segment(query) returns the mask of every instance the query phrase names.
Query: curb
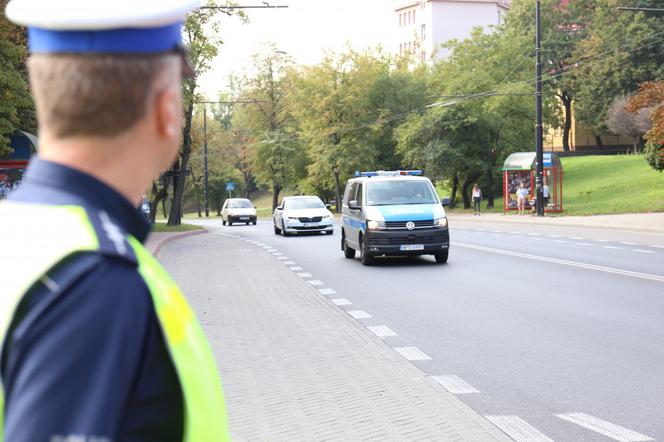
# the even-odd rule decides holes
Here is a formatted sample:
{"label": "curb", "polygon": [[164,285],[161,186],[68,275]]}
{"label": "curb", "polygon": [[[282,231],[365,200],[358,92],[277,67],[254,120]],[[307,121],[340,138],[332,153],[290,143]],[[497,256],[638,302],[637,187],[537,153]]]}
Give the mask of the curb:
{"label": "curb", "polygon": [[153,256],[157,257],[162,248],[166,245],[176,240],[181,239],[192,236],[209,233],[206,229],[175,233],[171,235],[164,238],[155,244],[153,248],[150,249],[150,251],[153,255]]}
{"label": "curb", "polygon": [[[450,220],[486,223],[494,222],[516,224],[539,225],[550,225],[562,227],[570,227],[596,229],[616,230],[621,230],[645,233],[660,234],[664,234],[664,228],[657,227],[635,226],[620,224],[601,224],[586,223],[562,218],[536,219],[538,218],[530,219],[526,218],[519,220],[488,218],[483,219],[467,217],[449,217]],[[555,219],[560,219],[563,221],[552,221]]]}

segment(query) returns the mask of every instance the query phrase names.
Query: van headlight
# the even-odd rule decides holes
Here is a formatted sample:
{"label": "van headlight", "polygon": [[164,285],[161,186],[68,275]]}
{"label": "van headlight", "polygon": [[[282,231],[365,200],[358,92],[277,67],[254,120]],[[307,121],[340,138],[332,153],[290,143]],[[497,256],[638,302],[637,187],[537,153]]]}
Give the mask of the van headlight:
{"label": "van headlight", "polygon": [[384,221],[376,221],[371,220],[367,221],[367,229],[370,230],[385,230],[386,226]]}
{"label": "van headlight", "polygon": [[434,225],[439,228],[444,228],[448,227],[448,219],[445,217],[435,220]]}

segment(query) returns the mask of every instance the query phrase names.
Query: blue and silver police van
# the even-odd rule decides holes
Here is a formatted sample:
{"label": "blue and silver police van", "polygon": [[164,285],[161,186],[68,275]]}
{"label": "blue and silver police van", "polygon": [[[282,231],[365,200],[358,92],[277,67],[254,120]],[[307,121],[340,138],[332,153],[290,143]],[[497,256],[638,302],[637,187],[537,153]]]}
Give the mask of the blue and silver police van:
{"label": "blue and silver police van", "polygon": [[441,202],[431,181],[422,175],[421,171],[384,171],[356,173],[356,177],[347,181],[343,198],[342,213],[341,247],[346,258],[353,259],[359,250],[362,265],[373,265],[376,256],[433,255],[438,263],[447,263],[449,251],[449,235],[448,222],[443,205],[449,203],[446,198]]}

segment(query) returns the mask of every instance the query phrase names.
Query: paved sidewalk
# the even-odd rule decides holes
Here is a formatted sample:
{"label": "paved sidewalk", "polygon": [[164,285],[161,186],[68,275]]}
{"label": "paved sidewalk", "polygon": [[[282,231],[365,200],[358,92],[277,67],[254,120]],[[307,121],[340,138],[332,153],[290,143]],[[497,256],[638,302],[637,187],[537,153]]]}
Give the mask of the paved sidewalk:
{"label": "paved sidewalk", "polygon": [[484,441],[509,440],[504,434],[393,350],[263,249],[239,240],[206,233],[174,241],[162,247],[159,258],[184,289],[212,344],[222,376],[229,415],[231,432],[240,439],[265,441],[381,440]]}
{"label": "paved sidewalk", "polygon": [[449,213],[450,220],[455,220],[477,222],[516,223],[539,225],[545,224],[550,225],[592,228],[627,230],[654,233],[664,233],[664,213],[644,213],[609,215],[581,216],[552,216],[538,217],[529,215],[521,216],[514,214],[504,214],[487,213],[476,217],[471,214],[459,214]]}

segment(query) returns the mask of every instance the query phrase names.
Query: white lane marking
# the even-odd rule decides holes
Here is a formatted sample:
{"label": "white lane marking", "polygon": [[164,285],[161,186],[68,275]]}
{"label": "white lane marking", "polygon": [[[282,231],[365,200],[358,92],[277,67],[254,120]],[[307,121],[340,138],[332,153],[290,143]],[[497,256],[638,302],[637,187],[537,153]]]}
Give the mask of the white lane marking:
{"label": "white lane marking", "polygon": [[306,281],[313,286],[321,286],[325,284],[322,281],[318,280],[308,280],[310,281]]}
{"label": "white lane marking", "polygon": [[334,295],[337,293],[334,289],[328,288],[322,288],[324,289],[319,289],[319,292],[323,295]]}
{"label": "white lane marking", "polygon": [[405,358],[410,361],[425,360],[431,360],[431,358],[416,347],[395,347],[394,349],[399,353]]}
{"label": "white lane marking", "polygon": [[277,252],[272,252],[272,255],[275,256],[283,256],[283,253]]}
{"label": "white lane marking", "polygon": [[297,264],[293,261],[284,261],[284,264],[288,266],[292,266]]}
{"label": "white lane marking", "polygon": [[502,233],[502,230],[493,230],[490,232],[495,233]]}
{"label": "white lane marking", "polygon": [[584,240],[584,238],[578,237],[571,237],[570,239],[578,241],[580,241]]}
{"label": "white lane marking", "polygon": [[620,250],[624,249],[622,247],[614,246],[602,246],[602,248],[610,249],[615,250]]}
{"label": "white lane marking", "polygon": [[517,416],[513,415],[487,415],[486,418],[501,430],[517,442],[552,442],[554,441]]}
{"label": "white lane marking", "polygon": [[372,318],[372,316],[366,312],[361,310],[356,310],[352,311],[347,311],[347,313],[351,316],[356,319],[365,319]]}
{"label": "white lane marking", "polygon": [[290,258],[286,256],[278,256],[277,259],[283,261],[288,261]]}
{"label": "white lane marking", "polygon": [[566,243],[569,241],[565,240],[555,239],[557,240],[553,240],[552,242],[559,243]]}
{"label": "white lane marking", "polygon": [[476,389],[466,382],[457,376],[453,375],[443,375],[441,376],[432,376],[432,380],[433,379],[444,387],[448,391],[453,394],[471,394],[480,393],[480,391]]}
{"label": "white lane marking", "polygon": [[380,325],[378,326],[369,326],[368,329],[373,332],[373,333],[379,337],[383,338],[384,337],[389,337],[398,336],[397,333],[388,327],[384,325]]}
{"label": "white lane marking", "polygon": [[298,273],[296,274],[302,278],[310,278],[313,276],[309,273],[304,272],[302,273]]}
{"label": "white lane marking", "polygon": [[538,233],[528,233],[529,236],[539,236],[542,234]]}
{"label": "white lane marking", "polygon": [[272,248],[267,248],[264,250],[270,253],[276,252],[276,249]]}
{"label": "white lane marking", "polygon": [[610,240],[602,239],[601,240],[597,240],[598,242],[607,243],[605,242],[610,242]]}
{"label": "white lane marking", "polygon": [[632,246],[640,245],[638,243],[628,242],[620,242],[620,244]]}
{"label": "white lane marking", "polygon": [[557,417],[608,437],[618,441],[624,442],[653,441],[654,439],[650,437],[625,428],[600,419],[583,413],[567,413],[563,414],[553,414]]}
{"label": "white lane marking", "polygon": [[509,232],[510,234],[515,235],[519,235],[522,233],[520,232],[515,232],[511,231],[513,232]]}
{"label": "white lane marking", "polygon": [[642,253],[653,254],[657,252],[648,250],[641,249],[634,249],[631,251],[636,252]]}
{"label": "white lane marking", "polygon": [[542,241],[543,239],[539,237],[532,237],[528,239],[533,240]]}
{"label": "white lane marking", "polygon": [[337,298],[331,300],[335,305],[340,306],[351,305],[352,303],[348,300],[344,298]]}
{"label": "white lane marking", "polygon": [[660,248],[664,249],[664,245],[649,245],[651,246],[649,247]]}
{"label": "white lane marking", "polygon": [[262,247],[266,245],[265,243],[258,242],[254,243],[258,246],[261,246]]}
{"label": "white lane marking", "polygon": [[563,235],[553,234],[549,234],[551,235],[547,235],[548,237],[553,238],[559,238]]}
{"label": "white lane marking", "polygon": [[290,270],[298,272],[299,271],[303,271],[304,269],[302,267],[298,266],[290,266],[289,268]]}
{"label": "white lane marking", "polygon": [[590,246],[593,244],[582,242],[578,242],[574,244],[577,244],[575,245],[586,246]]}
{"label": "white lane marking", "polygon": [[559,259],[511,251],[491,248],[469,244],[455,242],[456,246],[494,253],[512,256],[539,261],[546,262],[555,263],[568,266],[598,271],[632,277],[651,280],[659,282],[664,282],[664,276],[643,273],[607,267],[573,261]]}

